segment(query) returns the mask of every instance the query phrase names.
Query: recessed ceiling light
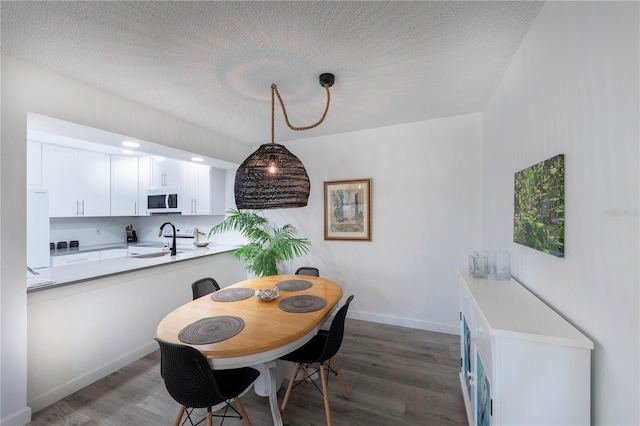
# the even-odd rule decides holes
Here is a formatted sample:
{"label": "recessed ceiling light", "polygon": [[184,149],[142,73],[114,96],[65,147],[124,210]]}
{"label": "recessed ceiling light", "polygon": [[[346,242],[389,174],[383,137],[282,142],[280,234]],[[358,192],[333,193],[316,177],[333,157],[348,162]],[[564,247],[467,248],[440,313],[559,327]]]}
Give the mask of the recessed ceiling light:
{"label": "recessed ceiling light", "polygon": [[136,142],[130,141],[123,141],[122,144],[124,146],[134,148],[139,148],[140,146],[140,144]]}
{"label": "recessed ceiling light", "polygon": [[192,157],[191,160],[195,162],[203,162],[204,160],[203,158],[199,157]]}

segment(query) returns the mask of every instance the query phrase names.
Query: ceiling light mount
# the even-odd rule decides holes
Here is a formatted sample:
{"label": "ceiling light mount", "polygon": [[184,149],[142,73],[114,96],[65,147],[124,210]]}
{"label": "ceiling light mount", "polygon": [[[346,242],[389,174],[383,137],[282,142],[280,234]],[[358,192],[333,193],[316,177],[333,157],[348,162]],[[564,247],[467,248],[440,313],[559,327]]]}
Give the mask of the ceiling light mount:
{"label": "ceiling light mount", "polygon": [[328,84],[328,87],[332,87],[335,81],[335,77],[334,74],[330,73],[324,73],[319,76],[319,82],[322,87],[324,87]]}
{"label": "ceiling light mount", "polygon": [[283,146],[275,143],[275,100],[276,94],[282,109],[285,121],[290,129],[298,131],[314,128],[323,122],[328,112],[330,101],[330,95],[329,88],[335,83],[335,76],[330,73],[324,73],[319,76],[320,85],[325,88],[327,95],[327,103],[323,114],[319,121],[311,125],[302,127],[295,127],[289,121],[284,103],[278,91],[276,84],[271,85],[271,143],[262,145],[241,164],[236,173],[234,188],[236,207],[240,209],[269,209],[303,207],[307,205],[310,188],[310,182],[304,166],[300,160]]}

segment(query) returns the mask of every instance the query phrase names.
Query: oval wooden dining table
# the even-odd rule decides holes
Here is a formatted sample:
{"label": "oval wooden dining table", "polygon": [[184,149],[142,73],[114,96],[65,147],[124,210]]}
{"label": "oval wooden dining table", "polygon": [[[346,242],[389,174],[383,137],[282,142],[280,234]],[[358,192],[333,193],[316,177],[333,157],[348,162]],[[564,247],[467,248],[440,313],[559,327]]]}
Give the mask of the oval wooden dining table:
{"label": "oval wooden dining table", "polygon": [[[310,282],[311,286],[307,289],[292,291],[281,290],[279,297],[271,301],[262,301],[253,296],[241,300],[225,302],[213,300],[211,294],[200,297],[177,308],[159,322],[154,336],[171,343],[186,344],[178,338],[179,333],[186,327],[202,319],[223,316],[240,317],[245,325],[238,334],[215,343],[205,344],[187,344],[197,349],[205,356],[213,369],[227,369],[251,366],[260,371],[260,376],[254,385],[254,389],[259,396],[268,396],[274,425],[282,426],[277,396],[277,391],[282,377],[277,368],[278,358],[302,346],[314,336],[339,302],[343,294],[342,288],[333,281],[320,277],[297,275],[276,275],[250,279],[226,287],[218,292],[234,288],[262,289],[275,287],[279,283],[293,280]],[[326,301],[326,306],[311,312],[288,312],[278,306],[283,299],[300,295],[318,296]]]}

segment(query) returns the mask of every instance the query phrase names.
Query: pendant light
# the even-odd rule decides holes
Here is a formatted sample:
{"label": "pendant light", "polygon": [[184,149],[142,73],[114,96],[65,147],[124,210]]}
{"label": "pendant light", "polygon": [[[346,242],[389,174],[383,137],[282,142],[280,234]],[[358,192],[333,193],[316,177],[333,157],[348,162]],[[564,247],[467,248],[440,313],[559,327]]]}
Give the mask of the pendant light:
{"label": "pendant light", "polygon": [[327,95],[327,102],[323,115],[317,123],[302,127],[295,127],[290,124],[283,101],[278,91],[276,84],[271,85],[271,143],[263,144],[242,163],[236,173],[234,188],[236,207],[240,209],[270,209],[303,207],[307,205],[310,188],[309,178],[302,162],[293,154],[282,145],[275,143],[275,98],[276,94],[281,105],[285,120],[289,128],[298,131],[314,128],[323,122],[327,114],[330,101],[330,95],[329,88],[334,84],[335,78],[333,74],[325,73],[319,76],[320,85],[325,88]]}

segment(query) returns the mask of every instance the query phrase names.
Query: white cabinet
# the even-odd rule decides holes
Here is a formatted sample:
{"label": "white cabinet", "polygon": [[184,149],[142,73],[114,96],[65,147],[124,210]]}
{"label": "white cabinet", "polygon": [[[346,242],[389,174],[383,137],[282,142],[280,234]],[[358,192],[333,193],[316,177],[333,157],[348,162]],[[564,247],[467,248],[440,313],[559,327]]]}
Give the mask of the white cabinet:
{"label": "white cabinet", "polygon": [[49,190],[50,217],[105,216],[110,216],[110,160],[109,155],[93,152],[72,149],[51,145],[43,145],[43,183]]}
{"label": "white cabinet", "polygon": [[50,264],[50,257],[49,242],[50,234],[49,211],[49,202],[48,193],[46,189],[35,187],[27,187],[27,210],[26,214],[27,222],[26,236],[27,256],[27,265],[32,268],[37,268],[48,267]]}
{"label": "white cabinet", "polygon": [[591,381],[590,376],[592,342],[574,327],[515,280],[505,281],[470,278],[465,270],[460,270],[461,369],[460,379],[469,425],[551,425],[566,424],[583,425],[590,424]]}
{"label": "white cabinet", "polygon": [[139,214],[138,173],[138,158],[129,156],[121,156],[111,155],[111,162],[110,184],[111,192],[111,197],[110,216],[135,216]]}
{"label": "white cabinet", "polygon": [[41,187],[43,183],[42,180],[42,144],[35,142],[27,141],[27,186],[34,187]]}
{"label": "white cabinet", "polygon": [[93,251],[91,252],[84,252],[65,255],[52,256],[51,267],[71,265],[100,260],[99,251]]}
{"label": "white cabinet", "polygon": [[212,214],[212,208],[215,195],[212,191],[214,187],[214,176],[218,175],[214,172],[218,170],[208,166],[185,162],[184,167],[184,177],[182,189],[183,204],[183,215],[208,215]]}
{"label": "white cabinet", "polygon": [[211,185],[210,189],[211,203],[211,208],[210,215],[224,215],[226,210],[225,208],[226,188],[226,171],[223,169],[211,168]]}
{"label": "white cabinet", "polygon": [[152,157],[150,164],[150,187],[175,186],[179,186],[182,184],[183,176],[183,162],[178,160],[162,157]]}
{"label": "white cabinet", "polygon": [[138,157],[138,216],[145,216],[149,215],[148,211],[147,192],[151,184],[151,157]]}

